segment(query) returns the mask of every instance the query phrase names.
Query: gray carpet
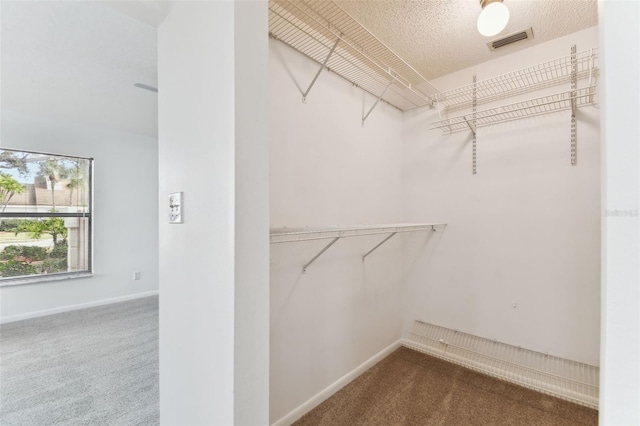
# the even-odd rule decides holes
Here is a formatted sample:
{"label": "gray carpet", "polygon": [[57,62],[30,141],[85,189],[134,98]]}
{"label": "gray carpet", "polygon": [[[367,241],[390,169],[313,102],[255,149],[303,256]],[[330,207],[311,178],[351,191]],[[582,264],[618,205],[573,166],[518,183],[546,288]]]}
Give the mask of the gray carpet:
{"label": "gray carpet", "polygon": [[79,425],[159,425],[158,322],[158,296],[11,323],[0,326],[0,424],[4,426]]}

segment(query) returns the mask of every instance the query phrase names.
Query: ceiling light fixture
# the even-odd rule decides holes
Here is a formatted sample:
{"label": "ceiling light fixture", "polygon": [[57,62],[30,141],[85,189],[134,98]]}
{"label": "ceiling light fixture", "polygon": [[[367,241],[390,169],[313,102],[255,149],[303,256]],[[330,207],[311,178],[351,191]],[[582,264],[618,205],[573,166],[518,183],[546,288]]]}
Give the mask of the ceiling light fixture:
{"label": "ceiling light fixture", "polygon": [[501,32],[507,25],[509,18],[509,9],[503,4],[503,0],[480,0],[482,11],[479,16],[477,22],[477,26],[479,33],[486,37],[494,36]]}

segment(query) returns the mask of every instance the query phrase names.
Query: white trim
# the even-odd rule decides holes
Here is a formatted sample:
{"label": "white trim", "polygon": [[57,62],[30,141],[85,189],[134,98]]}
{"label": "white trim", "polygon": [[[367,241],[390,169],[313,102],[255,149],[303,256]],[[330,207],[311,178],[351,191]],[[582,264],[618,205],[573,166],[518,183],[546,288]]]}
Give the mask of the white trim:
{"label": "white trim", "polygon": [[286,415],[272,424],[271,426],[289,426],[337,392],[346,385],[358,377],[367,370],[397,349],[401,347],[401,340],[398,340],[373,356],[350,372],[345,375],[296,408]]}
{"label": "white trim", "polygon": [[94,307],[127,301],[142,298],[158,295],[160,290],[151,291],[145,292],[122,296],[113,298],[94,301],[73,305],[69,305],[56,308],[30,312],[11,316],[0,317],[0,324],[4,324],[22,320],[46,316],[55,314]]}

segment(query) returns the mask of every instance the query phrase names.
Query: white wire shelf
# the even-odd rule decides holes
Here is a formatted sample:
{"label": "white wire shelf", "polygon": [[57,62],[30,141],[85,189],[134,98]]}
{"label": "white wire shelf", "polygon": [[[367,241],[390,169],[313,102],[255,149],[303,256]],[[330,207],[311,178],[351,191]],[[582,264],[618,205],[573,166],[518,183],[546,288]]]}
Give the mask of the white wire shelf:
{"label": "white wire shelf", "polygon": [[465,114],[437,121],[432,123],[431,129],[441,129],[447,133],[468,130],[475,132],[475,129],[496,124],[503,122],[521,119],[554,112],[572,109],[572,101],[575,100],[575,108],[592,104],[595,90],[595,86],[589,86],[580,89],[567,91],[489,109],[477,111],[474,118],[474,113]]}
{"label": "white wire shelf", "polygon": [[471,84],[447,91],[437,93],[432,97],[440,109],[450,112],[473,107],[474,98],[474,90],[475,88],[476,105],[492,102],[512,96],[542,89],[570,82],[572,78],[572,70],[575,70],[577,79],[589,78],[589,86],[594,85],[593,80],[597,75],[598,70],[596,64],[598,56],[598,48],[592,49],[578,53],[573,57],[569,55],[533,66],[524,68],[484,80],[478,81],[475,85]]}
{"label": "white wire shelf", "polygon": [[280,243],[297,242],[326,239],[355,237],[360,236],[395,233],[399,233],[440,230],[445,228],[447,224],[441,223],[410,223],[406,224],[401,223],[397,224],[369,225],[330,227],[279,228],[270,228],[270,243]]}
{"label": "white wire shelf", "polygon": [[270,243],[273,244],[324,240],[328,240],[327,244],[324,244],[317,254],[304,264],[301,272],[306,273],[308,267],[313,263],[336,242],[343,238],[376,235],[385,235],[385,238],[365,253],[362,255],[362,261],[397,234],[424,231],[435,232],[439,230],[443,230],[447,225],[443,223],[409,223],[404,224],[365,225],[337,227],[293,228],[272,228],[270,231]]}
{"label": "white wire shelf", "polygon": [[[269,0],[269,28],[270,36],[286,44],[371,94],[404,111],[413,108],[433,104],[430,96],[438,91],[422,75],[392,51],[331,0]],[[429,93],[417,89],[418,85]]]}
{"label": "white wire shelf", "polygon": [[408,339],[403,340],[403,345],[410,348],[515,384],[592,408],[598,408],[599,386],[599,368],[594,366],[515,346],[416,320]]}

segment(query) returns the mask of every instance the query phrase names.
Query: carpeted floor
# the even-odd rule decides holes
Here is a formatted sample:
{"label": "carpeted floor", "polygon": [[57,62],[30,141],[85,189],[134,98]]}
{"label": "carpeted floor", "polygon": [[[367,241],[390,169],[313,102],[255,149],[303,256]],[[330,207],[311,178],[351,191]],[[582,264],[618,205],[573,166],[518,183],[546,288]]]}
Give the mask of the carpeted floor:
{"label": "carpeted floor", "polygon": [[158,328],[158,297],[150,297],[142,299],[11,323],[0,326],[0,424],[4,426],[79,425],[159,425]]}
{"label": "carpeted floor", "polygon": [[555,425],[597,425],[598,419],[597,411],[576,405],[483,375],[406,348],[401,347],[299,420],[295,425],[346,425],[388,426],[395,425],[456,425],[533,425],[538,426]]}
{"label": "carpeted floor", "polygon": [[[0,424],[4,426],[79,425],[159,425],[158,334],[158,297],[142,299],[13,323],[0,326]],[[405,348],[400,348],[299,420],[296,425],[385,425],[456,425],[597,425],[597,411],[589,409],[518,387]]]}

